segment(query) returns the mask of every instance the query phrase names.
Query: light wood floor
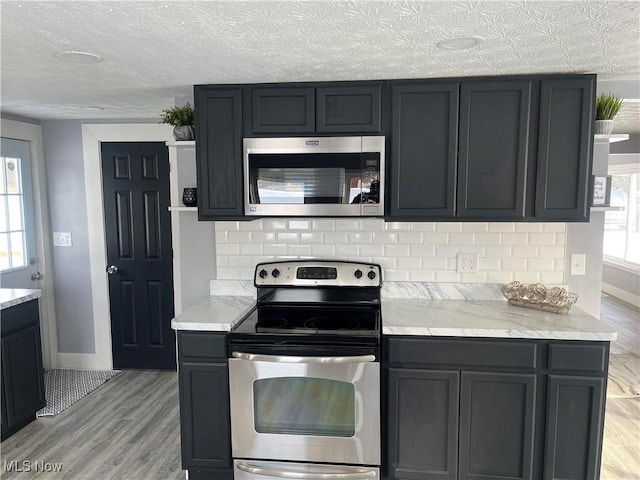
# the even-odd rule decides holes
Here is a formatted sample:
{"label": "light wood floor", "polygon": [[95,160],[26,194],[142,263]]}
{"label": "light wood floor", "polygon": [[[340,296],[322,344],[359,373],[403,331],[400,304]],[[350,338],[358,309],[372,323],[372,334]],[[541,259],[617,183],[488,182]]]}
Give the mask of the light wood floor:
{"label": "light wood floor", "polygon": [[632,306],[614,298],[603,294],[601,306],[601,319],[612,326],[618,331],[618,339],[611,344],[609,373],[607,393],[603,453],[601,480],[640,479],[640,312]]}
{"label": "light wood floor", "polygon": [[[125,371],[59,415],[38,419],[1,444],[0,478],[4,479],[83,480],[172,480],[185,478],[180,466],[179,418],[177,374],[173,372],[139,371]],[[640,479],[640,331],[638,310],[613,298],[602,296],[602,319],[616,328],[620,333],[617,341],[612,343],[601,480]],[[3,461],[59,462],[64,465],[60,473],[31,472],[9,473],[3,471]]]}

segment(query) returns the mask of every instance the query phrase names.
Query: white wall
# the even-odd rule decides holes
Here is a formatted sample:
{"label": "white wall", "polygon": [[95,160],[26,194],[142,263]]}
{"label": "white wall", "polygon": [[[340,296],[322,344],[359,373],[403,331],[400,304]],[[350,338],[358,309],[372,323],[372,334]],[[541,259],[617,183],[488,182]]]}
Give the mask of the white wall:
{"label": "white wall", "polygon": [[[336,258],[380,263],[384,270],[384,278],[389,281],[456,282],[471,283],[505,283],[516,279],[526,283],[564,284],[566,223],[481,223],[385,222],[380,219],[303,219],[266,219],[247,222],[216,222],[217,279],[252,279],[256,263],[274,258]],[[480,255],[478,273],[456,273],[457,252],[476,252]]]}

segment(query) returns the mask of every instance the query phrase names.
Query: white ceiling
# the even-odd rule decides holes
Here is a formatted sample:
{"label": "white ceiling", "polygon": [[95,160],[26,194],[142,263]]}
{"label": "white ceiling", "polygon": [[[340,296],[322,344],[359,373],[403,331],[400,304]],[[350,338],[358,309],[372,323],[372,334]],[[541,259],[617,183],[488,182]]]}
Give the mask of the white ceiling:
{"label": "white ceiling", "polygon": [[[274,2],[252,1],[0,1],[1,26],[1,111],[37,119],[106,118],[156,118],[162,109],[192,95],[193,84],[406,78],[564,72],[598,73],[599,79],[640,81],[640,1],[632,1],[430,1],[294,1]],[[54,54],[68,49],[97,52],[105,61],[95,64],[72,64],[55,59]],[[441,40],[463,36],[479,36],[486,40],[472,50],[448,51],[434,46]],[[637,104],[633,104],[628,130],[640,131]],[[103,112],[84,110],[86,106],[102,106]]]}

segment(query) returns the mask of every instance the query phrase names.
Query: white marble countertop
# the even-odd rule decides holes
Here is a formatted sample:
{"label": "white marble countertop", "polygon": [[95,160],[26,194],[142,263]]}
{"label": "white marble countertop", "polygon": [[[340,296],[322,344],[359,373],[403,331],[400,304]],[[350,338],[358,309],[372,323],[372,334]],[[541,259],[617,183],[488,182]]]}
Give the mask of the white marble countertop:
{"label": "white marble countertop", "polygon": [[210,296],[201,301],[197,304],[178,315],[172,320],[171,327],[175,330],[222,331],[229,331],[234,324],[241,319],[255,307],[255,299],[248,296]]}
{"label": "white marble countertop", "polygon": [[[615,330],[603,322],[575,308],[568,314],[557,314],[523,308],[509,305],[506,301],[492,300],[439,300],[402,298],[404,299],[383,299],[382,306],[383,333],[387,335],[410,335],[433,336],[511,338],[607,341],[615,340],[617,336]],[[171,323],[173,330],[228,331],[255,306],[255,299],[248,296],[223,296],[208,297],[174,318]]]}
{"label": "white marble countertop", "polygon": [[613,328],[594,317],[574,307],[568,314],[557,314],[508,305],[506,301],[450,300],[404,299],[383,299],[382,306],[383,333],[387,335],[406,335],[472,337],[519,338],[573,340],[610,341],[617,339],[617,334]]}
{"label": "white marble countertop", "polygon": [[4,309],[13,306],[41,297],[41,290],[35,289],[0,288],[0,309]]}

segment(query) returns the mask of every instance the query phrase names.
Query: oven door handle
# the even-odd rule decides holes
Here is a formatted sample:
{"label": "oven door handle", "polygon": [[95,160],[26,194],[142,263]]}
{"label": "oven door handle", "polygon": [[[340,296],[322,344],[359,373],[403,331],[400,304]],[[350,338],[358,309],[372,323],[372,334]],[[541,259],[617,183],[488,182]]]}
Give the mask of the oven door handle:
{"label": "oven door handle", "polygon": [[245,463],[237,462],[236,467],[240,470],[248,473],[275,478],[297,479],[306,480],[346,480],[377,479],[376,471],[364,468],[353,469],[343,472],[330,472],[322,473],[321,471],[315,472],[306,472],[282,470],[270,467],[257,466]]}
{"label": "oven door handle", "polygon": [[235,358],[250,361],[260,361],[265,362],[288,363],[331,364],[365,363],[374,362],[377,358],[373,355],[348,356],[334,357],[312,357],[290,356],[281,356],[257,354],[238,352],[232,352],[232,356]]}

